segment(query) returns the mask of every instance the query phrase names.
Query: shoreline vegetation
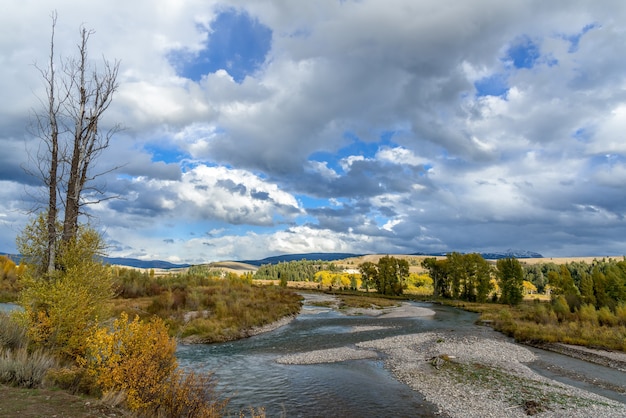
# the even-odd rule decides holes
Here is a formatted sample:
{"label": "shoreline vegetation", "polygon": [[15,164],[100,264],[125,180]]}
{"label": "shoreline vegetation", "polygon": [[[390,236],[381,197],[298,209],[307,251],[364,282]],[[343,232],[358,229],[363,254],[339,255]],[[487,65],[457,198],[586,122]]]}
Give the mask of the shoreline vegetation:
{"label": "shoreline vegetation", "polygon": [[[513,337],[515,341],[626,370],[626,307],[620,293],[626,284],[619,282],[619,273],[626,262],[595,262],[594,282],[611,308],[593,306],[588,298],[590,289],[583,289],[587,272],[592,273],[583,262],[576,262],[571,287],[563,266],[524,264],[525,272],[538,275],[532,284],[542,285],[551,296],[538,295],[535,288],[515,305],[464,300],[432,297],[435,285],[423,263],[424,257],[407,257],[408,272],[403,295],[385,296],[363,287],[356,260],[343,260],[332,263],[297,262],[257,275],[245,269],[237,273],[207,266],[196,266],[170,275],[108,265],[116,296],[108,302],[107,310],[113,319],[125,315],[147,323],[156,316],[177,343],[214,343],[249,337],[284,326],[296,317],[302,306],[301,292],[314,291],[323,297],[315,303],[350,314],[374,316],[387,315],[418,316],[426,312],[406,304],[407,300],[435,301],[479,313],[481,321],[491,333],[460,340],[449,334],[410,336],[404,339],[363,343],[354,348],[324,354],[325,358],[342,360],[383,355],[395,376],[440,406],[443,416],[473,416],[447,397],[458,397],[484,416],[495,416],[507,404],[512,416],[540,414],[544,416],[577,416],[560,404],[572,403],[590,415],[625,416],[626,412],[611,404],[579,393],[572,398],[560,389],[544,389],[545,385],[553,387],[527,371],[523,361],[493,368],[486,359],[475,362],[469,351],[481,352],[481,346],[504,351],[511,350],[503,336]],[[528,385],[547,395],[538,400],[531,397],[513,400],[490,392],[495,388],[483,388],[490,396],[467,399],[458,393],[472,389],[459,384],[460,376],[499,381],[508,376],[518,384],[512,390],[523,390]],[[125,404],[108,396],[102,401],[94,398],[102,395],[80,372],[57,365],[53,369],[73,372],[47,379],[46,388],[60,388],[87,397],[85,403],[94,407],[118,409]],[[15,301],[25,285],[19,278],[25,267],[0,258],[3,275],[0,279],[0,296],[2,301]],[[0,334],[0,350],[5,359],[2,368],[12,361],[4,328]],[[449,388],[450,394],[432,394],[427,382],[431,378]],[[241,416],[264,417],[261,409],[243,412]],[[471,297],[467,282],[463,282],[462,295]],[[13,389],[3,385],[0,398]],[[439,257],[430,267],[445,266]],[[373,263],[377,258],[367,255],[363,260]],[[493,292],[499,291],[498,282],[492,281]],[[432,378],[443,369],[445,377]],[[216,407],[216,415],[228,401]],[[277,273],[283,276],[277,280],[270,276]],[[31,386],[40,387],[43,379]],[[10,338],[26,338],[25,334]]]}

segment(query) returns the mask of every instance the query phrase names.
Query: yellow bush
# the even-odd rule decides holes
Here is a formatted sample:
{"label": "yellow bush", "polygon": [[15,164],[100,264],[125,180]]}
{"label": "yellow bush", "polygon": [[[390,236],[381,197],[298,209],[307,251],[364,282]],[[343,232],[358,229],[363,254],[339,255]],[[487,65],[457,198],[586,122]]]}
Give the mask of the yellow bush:
{"label": "yellow bush", "polygon": [[146,409],[162,401],[168,380],[178,365],[174,355],[176,345],[175,340],[169,337],[167,328],[161,319],[155,317],[148,323],[141,322],[137,316],[130,322],[126,314],[122,313],[111,329],[97,328],[87,340],[87,354],[81,361],[87,368],[88,372],[95,377],[98,384],[105,394],[111,392],[126,392],[126,402],[129,409],[134,410]]}
{"label": "yellow bush", "polygon": [[616,326],[618,323],[618,319],[608,307],[604,306],[603,307],[599,309],[597,313],[598,315],[598,319],[601,325],[611,326],[609,327]]}
{"label": "yellow bush", "polygon": [[28,335],[35,346],[51,350],[67,358],[73,359],[83,355],[87,336],[98,319],[106,315],[107,302],[113,297],[111,271],[96,257],[103,245],[101,237],[94,230],[80,228],[78,238],[60,247],[58,259],[63,268],[45,276],[38,276],[36,266],[29,266],[21,279],[24,286],[19,299],[20,304],[25,310],[19,314],[28,330]]}
{"label": "yellow bush", "polygon": [[588,323],[592,325],[598,325],[598,315],[595,306],[590,304],[583,304],[578,311],[578,317],[579,321]]}

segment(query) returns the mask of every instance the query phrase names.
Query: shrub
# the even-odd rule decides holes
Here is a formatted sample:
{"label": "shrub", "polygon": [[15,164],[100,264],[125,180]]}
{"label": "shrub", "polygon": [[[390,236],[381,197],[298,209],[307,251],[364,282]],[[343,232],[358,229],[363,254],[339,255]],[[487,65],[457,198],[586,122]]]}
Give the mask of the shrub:
{"label": "shrub", "polygon": [[583,304],[578,311],[578,318],[580,322],[584,322],[589,323],[593,325],[598,325],[598,315],[595,306],[590,304]]}
{"label": "shrub", "polygon": [[86,369],[81,367],[71,366],[70,367],[50,368],[45,375],[44,383],[48,386],[56,387],[70,392],[74,394],[101,395],[101,392],[97,386],[94,377],[88,374]]}
{"label": "shrub", "polygon": [[626,326],[626,302],[622,302],[616,307],[615,311],[615,315],[619,324],[623,326]]}
{"label": "shrub", "polygon": [[27,332],[26,328],[10,315],[5,313],[0,313],[0,348],[13,349],[19,349],[28,345]]}
{"label": "shrub", "polygon": [[559,295],[552,303],[552,310],[556,315],[559,321],[563,321],[569,318],[570,314],[570,308],[566,299],[563,295]]}
{"label": "shrub", "polygon": [[106,315],[106,305],[113,295],[110,270],[96,257],[104,244],[101,237],[93,230],[80,228],[78,237],[60,248],[57,261],[64,268],[46,276],[37,275],[37,265],[29,266],[23,278],[25,287],[20,296],[20,305],[25,309],[19,315],[28,328],[28,335],[33,346],[48,349],[70,359],[77,358],[83,354],[89,330],[98,319]]}
{"label": "shrub", "polygon": [[218,400],[218,393],[216,389],[216,383],[210,374],[197,374],[193,372],[187,373],[177,370],[172,376],[161,400],[157,408],[152,406],[147,412],[154,416],[181,417],[200,417],[204,418],[221,417],[225,415],[225,409],[230,400],[226,399]]}
{"label": "shrub", "polygon": [[533,303],[530,315],[532,320],[536,323],[546,325],[556,323],[558,319],[555,313],[550,308],[550,306],[543,303]]}
{"label": "shrub", "polygon": [[131,322],[126,314],[122,313],[119,320],[115,320],[111,329],[97,328],[87,340],[86,356],[79,361],[87,367],[88,373],[95,377],[96,382],[105,394],[111,392],[125,392],[127,408],[136,411],[150,408],[158,404],[166,388],[167,382],[178,365],[174,355],[176,345],[175,340],[169,337],[167,328],[161,319],[155,317],[148,323],[142,323],[137,315]]}
{"label": "shrub", "polygon": [[601,325],[612,326],[616,326],[618,322],[618,319],[608,307],[604,306],[598,310],[598,319]]}
{"label": "shrub", "polygon": [[33,388],[41,386],[44,377],[49,369],[56,366],[56,359],[40,349],[29,353],[25,347],[14,350],[0,350],[0,383],[29,388]]}

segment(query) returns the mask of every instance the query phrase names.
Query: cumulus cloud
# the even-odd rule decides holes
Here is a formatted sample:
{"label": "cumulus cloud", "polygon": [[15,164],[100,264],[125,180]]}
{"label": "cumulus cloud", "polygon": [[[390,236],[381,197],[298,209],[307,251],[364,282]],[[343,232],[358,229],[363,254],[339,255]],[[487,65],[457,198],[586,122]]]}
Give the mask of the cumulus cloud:
{"label": "cumulus cloud", "polygon": [[325,0],[320,2],[163,0],[87,4],[65,0],[31,6],[9,2],[0,18],[1,87],[4,99],[0,107],[0,181],[0,234],[5,250],[28,216],[18,210],[34,206],[38,183],[20,169],[28,159],[24,144],[34,144],[26,129],[32,110],[40,108],[43,82],[33,63],[46,63],[50,32],[50,10],[58,10],[57,49],[67,56],[73,53],[80,25],[95,29],[89,52],[98,61],[101,55],[120,60],[120,88],[103,124],[120,123],[124,128],[98,162],[100,185],[119,198],[91,207],[117,255],[199,261],[223,258],[260,258],[282,252],[338,251],[352,252],[481,251],[515,247],[556,255],[623,254],[626,160],[623,132],[626,125],[626,76],[624,72],[626,5],[618,0],[589,5],[566,2],[473,0],[465,2],[395,0],[390,2]]}

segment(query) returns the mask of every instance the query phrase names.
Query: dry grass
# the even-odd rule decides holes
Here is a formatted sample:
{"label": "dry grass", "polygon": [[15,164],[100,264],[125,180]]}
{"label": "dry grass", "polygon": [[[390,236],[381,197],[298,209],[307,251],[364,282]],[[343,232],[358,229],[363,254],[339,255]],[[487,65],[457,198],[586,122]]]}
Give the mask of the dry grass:
{"label": "dry grass", "polygon": [[526,264],[533,265],[531,264],[554,263],[558,265],[570,263],[575,262],[582,262],[590,264],[595,260],[610,259],[621,260],[624,256],[585,256],[583,257],[559,257],[529,258],[519,259],[520,263]]}
{"label": "dry grass", "polygon": [[95,398],[73,395],[63,391],[47,389],[29,389],[12,387],[0,384],[0,416],[5,417],[35,418],[46,417],[82,418],[91,417],[130,417],[131,415],[118,408],[107,406]]}

